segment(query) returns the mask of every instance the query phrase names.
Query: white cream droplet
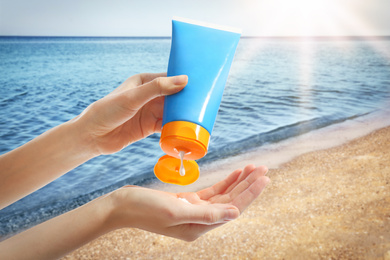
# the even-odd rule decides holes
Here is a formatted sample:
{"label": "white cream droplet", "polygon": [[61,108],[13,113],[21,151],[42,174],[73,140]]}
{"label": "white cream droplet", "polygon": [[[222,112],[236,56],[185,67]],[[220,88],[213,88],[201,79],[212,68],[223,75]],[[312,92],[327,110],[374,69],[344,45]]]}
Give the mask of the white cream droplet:
{"label": "white cream droplet", "polygon": [[184,154],[186,154],[182,151],[179,152],[181,163],[179,172],[181,176],[185,176],[185,170],[183,162]]}
{"label": "white cream droplet", "polygon": [[189,201],[184,198],[178,198],[181,200],[189,204],[191,204]]}

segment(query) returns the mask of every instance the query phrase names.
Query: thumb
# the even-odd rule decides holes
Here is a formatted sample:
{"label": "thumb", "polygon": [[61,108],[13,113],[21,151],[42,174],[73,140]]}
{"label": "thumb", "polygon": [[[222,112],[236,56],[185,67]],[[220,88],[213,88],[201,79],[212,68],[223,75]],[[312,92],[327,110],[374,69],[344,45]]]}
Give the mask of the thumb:
{"label": "thumb", "polygon": [[139,109],[149,101],[157,97],[176,93],[182,89],[187,84],[188,78],[185,74],[180,76],[168,77],[158,77],[153,80],[135,88],[131,88],[122,92],[110,94],[94,103],[93,109],[94,113],[93,117],[100,118],[100,121],[106,126],[115,128],[127,121],[137,113]]}
{"label": "thumb", "polygon": [[179,75],[181,76],[165,77],[159,77],[138,87],[127,90],[124,94],[126,97],[127,101],[125,105],[127,106],[131,106],[130,109],[138,110],[140,108],[149,101],[157,97],[161,96],[170,95],[178,92],[184,88],[188,81],[188,77],[185,75]]}
{"label": "thumb", "polygon": [[209,204],[207,205],[193,205],[189,213],[188,219],[184,220],[188,223],[193,223],[211,225],[222,223],[235,219],[240,215],[240,211],[236,207],[232,205],[220,204]]}

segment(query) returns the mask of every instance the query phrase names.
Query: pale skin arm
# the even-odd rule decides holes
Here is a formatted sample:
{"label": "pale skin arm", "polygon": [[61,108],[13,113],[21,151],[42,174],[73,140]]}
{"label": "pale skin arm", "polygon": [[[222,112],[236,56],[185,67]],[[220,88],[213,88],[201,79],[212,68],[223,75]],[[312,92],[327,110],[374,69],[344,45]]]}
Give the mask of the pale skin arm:
{"label": "pale skin arm", "polygon": [[[5,241],[0,244],[0,259],[54,259],[63,256],[90,241],[106,233],[119,228],[127,227],[138,228],[148,231],[188,241],[193,241],[203,234],[225,223],[238,217],[252,201],[256,199],[269,181],[265,176],[267,169],[262,166],[256,168],[252,165],[248,165],[242,170],[236,170],[224,180],[213,186],[195,193],[170,193],[133,186],[124,187],[72,211],[43,223]],[[184,198],[188,200],[189,204],[177,198]]]}
{"label": "pale skin arm", "polygon": [[187,76],[165,77],[165,73],[159,74],[141,74],[131,77],[110,94],[89,106],[82,114],[72,120],[50,130],[22,146],[10,152],[0,156],[0,209],[5,207],[49,183],[74,168],[90,159],[99,155],[117,152],[131,143],[146,137],[152,133],[160,131],[163,106],[163,96],[175,93],[183,89],[187,82]]}

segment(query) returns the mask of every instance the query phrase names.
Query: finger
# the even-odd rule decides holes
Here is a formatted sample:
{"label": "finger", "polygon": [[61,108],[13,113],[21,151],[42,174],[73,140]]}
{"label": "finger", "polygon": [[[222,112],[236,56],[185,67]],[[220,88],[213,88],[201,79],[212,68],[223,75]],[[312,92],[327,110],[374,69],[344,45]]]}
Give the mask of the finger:
{"label": "finger", "polygon": [[244,170],[242,172],[235,182],[228,187],[225,192],[225,194],[229,193],[232,190],[239,184],[244,180],[246,179],[248,175],[252,173],[256,167],[252,164],[248,164],[250,165],[245,166]]}
{"label": "finger", "polygon": [[97,106],[102,107],[98,110],[104,111],[105,115],[101,117],[107,119],[102,122],[109,120],[111,124],[117,126],[122,124],[127,121],[137,113],[142,106],[150,100],[162,95],[175,93],[181,90],[186,84],[188,80],[187,76],[183,75],[179,76],[164,78],[158,77],[152,81],[140,86],[115,94],[111,94],[95,103],[95,107]]}
{"label": "finger", "polygon": [[153,125],[153,132],[161,132],[164,102],[164,97],[158,97],[148,102],[148,104],[143,107],[143,112],[139,111],[139,113],[144,113],[143,116],[145,116],[145,123],[148,122],[152,125]]}
{"label": "finger", "polygon": [[193,224],[187,224],[169,227],[169,230],[167,235],[184,240],[188,242],[190,242],[194,241],[201,236],[206,233],[213,229],[214,229],[224,224],[225,223],[221,223],[212,225],[197,224],[191,223]]}
{"label": "finger", "polygon": [[159,77],[134,89],[130,89],[123,93],[124,99],[123,98],[124,105],[133,110],[137,110],[149,101],[157,97],[162,96],[173,94],[183,89],[186,84],[187,84],[188,78],[185,74],[180,76],[168,77]]}
{"label": "finger", "polygon": [[256,168],[247,176],[247,177],[234,187],[235,188],[228,193],[230,199],[233,200],[243,192],[251,185],[259,179],[261,177],[266,175],[267,169],[265,166],[260,166]]}
{"label": "finger", "polygon": [[208,200],[212,197],[218,194],[223,194],[229,186],[233,184],[238,178],[242,171],[242,170],[238,169],[240,170],[236,170],[232,173],[225,179],[210,187],[197,192],[198,195],[200,199],[204,200]]}
{"label": "finger", "polygon": [[166,73],[164,72],[162,73],[143,73],[134,75],[125,80],[124,82],[113,91],[109,95],[116,94],[117,94],[132,88],[136,88],[137,87],[153,80],[156,78],[161,77],[166,77]]}
{"label": "finger", "polygon": [[[256,168],[248,174],[244,172],[247,170],[251,170],[251,167],[246,167],[246,170],[244,169],[243,173],[241,173],[240,177],[241,181],[238,183],[236,182],[228,188],[230,189],[232,187],[234,188],[228,192],[223,194],[219,196],[212,197],[209,201],[212,203],[232,203],[233,200],[244,191],[254,182],[259,178],[265,175],[267,168],[263,166],[261,166]],[[246,179],[242,179],[241,176],[246,176]]]}
{"label": "finger", "polygon": [[207,205],[187,205],[187,209],[186,213],[181,221],[180,220],[181,224],[190,223],[197,224],[212,225],[220,223],[225,223],[238,217],[240,213],[239,209],[233,205],[219,204],[209,204]]}
{"label": "finger", "polygon": [[263,176],[259,178],[253,183],[243,192],[233,200],[232,204],[238,208],[241,214],[256,198],[257,198],[269,182],[270,180],[267,176]]}
{"label": "finger", "polygon": [[161,72],[163,73],[144,73],[138,74],[139,76],[139,80],[140,80],[138,85],[142,85],[151,81],[159,77],[166,77],[167,73],[165,72]]}
{"label": "finger", "polygon": [[162,129],[162,120],[160,117],[158,120],[157,118],[154,129],[154,133],[161,133]]}

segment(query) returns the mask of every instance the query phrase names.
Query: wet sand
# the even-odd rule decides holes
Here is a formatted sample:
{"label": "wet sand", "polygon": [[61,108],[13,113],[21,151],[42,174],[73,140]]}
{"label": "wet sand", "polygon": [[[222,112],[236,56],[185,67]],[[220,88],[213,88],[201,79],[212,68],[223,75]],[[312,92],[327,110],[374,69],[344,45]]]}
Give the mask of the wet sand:
{"label": "wet sand", "polygon": [[[296,146],[290,141],[263,149],[265,153],[254,151],[244,156],[227,159],[217,167],[209,167],[203,172],[209,172],[211,176],[201,181],[201,185],[210,185],[236,168],[242,168],[248,161],[258,164],[263,161],[272,160],[268,175],[272,181],[259,197],[238,219],[208,233],[192,243],[185,242],[135,229],[124,229],[115,231],[103,236],[68,255],[63,259],[383,259],[390,260],[390,127],[381,128],[372,122],[366,120],[360,122],[368,127],[353,136],[354,127],[342,130],[344,125],[335,126],[334,137],[347,142],[341,145],[331,142],[332,138],[320,131],[318,136],[310,134],[303,138],[308,141],[312,138],[311,146],[298,138],[294,141]],[[272,153],[274,160],[260,156]],[[385,125],[390,125],[387,119],[378,121]],[[291,156],[303,154],[291,160]],[[168,187],[160,186],[161,189],[173,189]],[[202,188],[198,185],[190,188]],[[333,131],[328,129],[327,134]]]}

